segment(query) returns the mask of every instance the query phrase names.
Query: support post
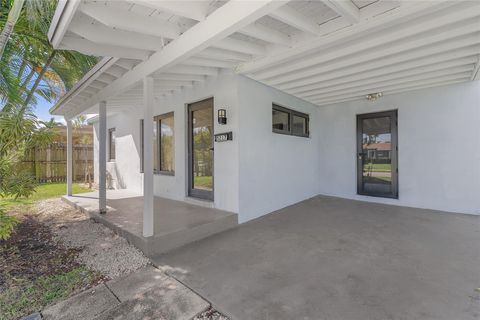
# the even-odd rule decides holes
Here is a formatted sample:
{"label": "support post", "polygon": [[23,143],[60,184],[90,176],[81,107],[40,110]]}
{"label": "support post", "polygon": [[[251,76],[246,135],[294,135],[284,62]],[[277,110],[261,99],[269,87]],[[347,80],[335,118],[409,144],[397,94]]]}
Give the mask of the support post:
{"label": "support post", "polygon": [[72,192],[73,172],[73,149],[72,128],[72,121],[68,119],[65,118],[67,126],[67,182],[67,196],[72,196]]}
{"label": "support post", "polygon": [[154,206],[153,183],[153,109],[154,99],[153,95],[154,85],[154,81],[152,77],[145,77],[143,81],[144,92],[143,96],[144,106],[144,165],[143,194],[144,194],[143,223],[143,236],[146,237],[153,236],[154,232]]}
{"label": "support post", "polygon": [[99,213],[106,213],[106,170],[107,154],[106,156],[107,148],[107,141],[106,135],[107,135],[106,112],[106,102],[102,100],[99,104]]}

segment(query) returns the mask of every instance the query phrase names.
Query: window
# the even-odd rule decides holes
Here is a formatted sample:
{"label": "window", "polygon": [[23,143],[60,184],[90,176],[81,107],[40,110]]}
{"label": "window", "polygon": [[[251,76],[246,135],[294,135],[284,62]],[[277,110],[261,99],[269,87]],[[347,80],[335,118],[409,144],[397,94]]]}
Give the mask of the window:
{"label": "window", "polygon": [[272,109],[272,132],[278,133],[298,136],[305,137],[309,137],[309,115],[302,113],[289,109],[273,104]]}
{"label": "window", "polygon": [[169,174],[173,175],[175,170],[174,161],[174,114],[172,112],[167,114],[161,115],[154,118],[154,170],[156,173]]}
{"label": "window", "polygon": [[109,149],[109,161],[115,161],[116,156],[115,145],[115,128],[110,128],[108,131]]}

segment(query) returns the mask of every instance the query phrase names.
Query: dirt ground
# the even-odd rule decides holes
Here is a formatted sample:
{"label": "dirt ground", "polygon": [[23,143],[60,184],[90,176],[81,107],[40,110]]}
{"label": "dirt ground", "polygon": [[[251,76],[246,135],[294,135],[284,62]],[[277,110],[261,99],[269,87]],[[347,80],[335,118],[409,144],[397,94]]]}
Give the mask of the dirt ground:
{"label": "dirt ground", "polygon": [[[42,310],[47,305],[52,304],[106,281],[126,275],[147,265],[149,261],[139,250],[128,244],[124,238],[118,236],[106,227],[92,220],[86,215],[76,210],[58,198],[39,201],[30,206],[20,206],[12,209],[9,213],[18,217],[20,222],[9,240],[0,242],[0,311],[0,320],[10,320]],[[227,320],[229,319],[211,308],[192,319],[195,320]]]}
{"label": "dirt ground", "polygon": [[91,220],[84,214],[75,210],[57,198],[37,201],[34,205],[14,207],[9,213],[16,216],[21,221],[7,241],[0,241],[0,311],[0,320],[8,320],[39,311],[47,305],[58,301],[106,281],[128,274],[148,264],[149,260],[138,250],[116,235],[109,229]]}

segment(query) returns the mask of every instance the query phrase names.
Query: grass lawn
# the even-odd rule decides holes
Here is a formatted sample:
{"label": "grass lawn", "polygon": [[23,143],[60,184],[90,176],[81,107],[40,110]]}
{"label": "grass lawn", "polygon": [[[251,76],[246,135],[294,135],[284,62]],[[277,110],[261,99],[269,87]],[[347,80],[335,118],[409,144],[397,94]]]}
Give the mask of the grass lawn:
{"label": "grass lawn", "polygon": [[200,189],[212,189],[213,185],[213,181],[212,176],[195,176],[194,179],[194,187]]}
{"label": "grass lawn", "polygon": [[364,167],[366,169],[371,169],[372,171],[381,172],[390,172],[391,170],[391,164],[380,164],[376,163],[378,164],[365,164]]}
{"label": "grass lawn", "polygon": [[[102,276],[88,269],[74,260],[79,250],[67,248],[56,242],[50,228],[35,218],[35,202],[44,199],[58,197],[66,193],[66,183],[50,183],[37,186],[35,194],[28,198],[0,198],[0,204],[4,205],[6,212],[18,216],[19,224],[15,227],[11,237],[6,240],[0,240],[0,320],[13,320],[40,310],[49,304],[66,298],[74,293],[90,287],[102,280]],[[81,193],[87,192],[91,190],[78,184],[73,184],[73,193]]]}
{"label": "grass lawn", "polygon": [[68,298],[73,293],[79,291],[79,287],[87,287],[89,283],[96,280],[97,275],[91,271],[82,266],[78,266],[67,272],[53,275],[41,276],[33,280],[19,279],[15,279],[15,281],[9,281],[9,287],[4,291],[0,293],[0,309],[2,313],[0,316],[0,320],[8,320],[13,319],[33,313],[40,310],[49,304],[58,301]]}
{"label": "grass lawn", "polygon": [[[35,201],[54,197],[58,197],[66,194],[66,183],[47,183],[38,185],[35,192],[28,198],[19,198],[15,199],[11,197],[7,198],[1,198],[1,203],[5,205],[7,211],[14,206],[21,205],[32,205]],[[72,187],[73,189],[73,193],[83,193],[91,191],[91,190],[80,185],[75,182]]]}

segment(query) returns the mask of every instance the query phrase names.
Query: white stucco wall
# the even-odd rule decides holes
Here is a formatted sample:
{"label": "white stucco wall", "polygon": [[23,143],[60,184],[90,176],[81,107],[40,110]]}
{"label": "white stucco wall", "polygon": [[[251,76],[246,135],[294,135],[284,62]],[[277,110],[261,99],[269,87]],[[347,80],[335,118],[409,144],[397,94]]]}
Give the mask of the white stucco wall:
{"label": "white stucco wall", "polygon": [[[238,172],[238,113],[237,76],[232,73],[224,73],[217,77],[208,78],[205,82],[183,90],[179,93],[160,99],[155,99],[155,104],[153,112],[155,116],[174,111],[175,155],[175,175],[154,174],[154,194],[160,196],[178,200],[186,200],[188,192],[187,173],[187,104],[213,97],[214,101],[214,132],[218,133],[232,131],[235,140],[221,143],[214,143],[214,207],[220,209],[238,213],[239,209]],[[115,165],[118,178],[121,183],[120,187],[136,190],[143,192],[143,176],[140,172],[140,147],[139,122],[143,117],[142,106],[131,106],[133,108],[107,117],[107,128],[115,127],[117,140]],[[95,181],[98,181],[98,122],[95,126]],[[227,110],[228,123],[222,126],[217,123],[217,111],[220,107]],[[113,165],[108,164],[107,169]]]}
{"label": "white stucco wall", "polygon": [[[480,81],[433,88],[386,96],[374,102],[364,100],[337,104],[319,108],[319,117],[318,128],[320,136],[319,142],[321,158],[319,165],[320,171],[319,180],[319,193],[324,194],[363,200],[465,213],[480,214]],[[399,200],[360,196],[356,194],[356,114],[388,110],[398,109],[399,181]]]}
{"label": "white stucco wall", "polygon": [[[116,138],[116,158],[114,162],[107,162],[107,171],[112,174],[114,181],[114,188],[129,189],[133,191],[142,192],[143,188],[143,178],[140,172],[140,141],[139,122],[140,116],[136,110],[138,109],[132,107],[132,110],[112,114],[107,117],[107,133],[109,128],[115,128]],[[98,183],[98,144],[99,128],[98,123],[94,123],[94,172],[95,182]],[[107,135],[107,151],[108,149],[108,133]],[[108,158],[108,150],[107,152],[107,160]]]}
{"label": "white stucco wall", "polygon": [[[317,107],[309,103],[240,75],[239,79],[240,153],[240,210],[239,221],[244,222],[281,208],[303,200],[318,194],[318,183],[320,156],[319,150],[320,140]],[[308,114],[310,118],[310,138],[285,135],[272,132],[272,102],[285,107]]]}
{"label": "white stucco wall", "polygon": [[[187,104],[214,97],[214,134],[232,131],[234,136],[233,141],[214,143],[214,207],[220,209],[238,213],[239,209],[238,174],[238,129],[237,76],[231,73],[225,73],[217,77],[208,79],[202,83],[185,89],[180,93],[155,101],[154,115],[158,115],[174,111],[175,123],[175,176],[155,175],[154,181],[155,187],[155,194],[179,200],[185,200],[188,186],[187,177],[188,172],[187,147],[188,143],[187,136]],[[226,109],[228,120],[227,125],[218,125],[217,120],[217,111],[221,108]]]}
{"label": "white stucco wall", "polygon": [[[374,102],[364,100],[319,107],[242,76],[226,73],[174,95],[155,101],[154,116],[173,111],[175,116],[175,176],[154,175],[154,195],[180,200],[187,200],[187,104],[214,96],[214,133],[233,131],[233,141],[214,143],[214,207],[238,213],[240,222],[244,222],[319,194],[393,204],[475,214],[480,212],[480,81],[386,96]],[[356,195],[356,114],[398,109],[399,151],[399,200]],[[110,115],[107,120],[107,128],[115,127],[117,139],[116,172],[120,187],[143,192],[143,174],[140,174],[140,148],[139,121],[143,115],[142,106],[133,106],[130,110]],[[310,115],[310,138],[305,138],[272,133],[272,102]],[[228,125],[219,125],[215,119],[219,108],[227,109]],[[95,178],[98,182],[98,124],[95,128]]]}

